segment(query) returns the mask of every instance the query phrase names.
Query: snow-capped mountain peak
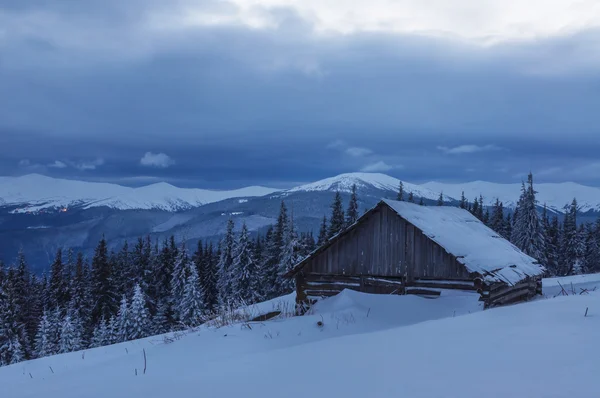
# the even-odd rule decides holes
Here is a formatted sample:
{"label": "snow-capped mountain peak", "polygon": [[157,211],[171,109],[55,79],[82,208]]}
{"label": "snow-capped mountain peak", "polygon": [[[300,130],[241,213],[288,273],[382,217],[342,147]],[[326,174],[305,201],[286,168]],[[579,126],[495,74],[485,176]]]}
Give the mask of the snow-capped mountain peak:
{"label": "snow-capped mountain peak", "polygon": [[53,178],[37,174],[31,174],[20,177],[0,177],[0,204],[6,206],[13,206],[17,208],[14,212],[33,212],[51,209],[67,209],[74,206],[88,208],[105,206],[110,208],[122,210],[137,209],[158,209],[170,211],[185,209],[236,197],[254,197],[267,195],[276,191],[276,189],[257,186],[225,191],[179,188],[163,182],[137,188],[126,187],[115,184],[78,181]]}
{"label": "snow-capped mountain peak", "polygon": [[[401,180],[382,173],[372,173],[356,172],[342,174],[293,188],[287,191],[288,193],[297,192],[335,191],[347,193],[351,192],[353,185],[356,185],[357,189],[364,189],[373,188],[378,190],[398,192]],[[410,191],[417,197],[434,200],[439,197],[439,193],[422,186],[402,181],[406,196]],[[450,200],[453,198],[445,198]]]}

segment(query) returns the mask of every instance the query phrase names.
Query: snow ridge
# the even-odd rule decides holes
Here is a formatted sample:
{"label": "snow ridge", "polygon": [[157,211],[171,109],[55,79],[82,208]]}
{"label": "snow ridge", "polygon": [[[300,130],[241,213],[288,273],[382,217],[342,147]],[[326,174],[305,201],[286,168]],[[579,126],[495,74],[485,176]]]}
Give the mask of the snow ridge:
{"label": "snow ridge", "polygon": [[79,206],[87,209],[104,206],[120,210],[143,209],[155,209],[173,211],[186,209],[237,197],[255,197],[267,195],[278,190],[259,186],[248,187],[234,190],[224,191],[179,188],[166,183],[159,183],[137,188],[126,187],[114,184],[57,179],[37,174],[31,174],[20,177],[0,177],[0,204],[5,205],[18,206],[17,212],[34,212],[47,209],[58,209]]}

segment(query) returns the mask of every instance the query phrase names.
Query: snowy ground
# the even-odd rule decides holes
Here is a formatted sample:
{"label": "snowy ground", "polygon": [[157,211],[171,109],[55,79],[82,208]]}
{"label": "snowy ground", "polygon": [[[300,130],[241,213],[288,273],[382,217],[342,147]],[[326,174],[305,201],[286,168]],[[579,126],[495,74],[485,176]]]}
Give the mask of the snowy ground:
{"label": "snowy ground", "polygon": [[[325,397],[599,397],[600,382],[597,376],[600,353],[600,291],[536,301],[482,312],[476,294],[454,292],[432,299],[409,296],[370,295],[347,291],[318,304],[310,316],[278,319],[245,327],[241,325],[199,330],[168,344],[158,337],[91,350],[36,360],[0,369],[0,396],[11,398],[43,396],[49,398],[162,397]],[[545,280],[546,295],[554,297],[559,282],[575,289],[600,287],[600,275]],[[286,296],[278,302],[265,303],[252,308],[253,314],[269,312],[276,306],[286,308],[294,296]],[[147,373],[143,374],[143,348],[147,355]]]}

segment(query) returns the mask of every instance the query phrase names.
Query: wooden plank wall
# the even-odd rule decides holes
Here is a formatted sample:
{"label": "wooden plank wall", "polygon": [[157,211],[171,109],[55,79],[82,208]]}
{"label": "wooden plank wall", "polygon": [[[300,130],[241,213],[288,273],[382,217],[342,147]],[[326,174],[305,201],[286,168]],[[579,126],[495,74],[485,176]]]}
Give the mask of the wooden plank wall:
{"label": "wooden plank wall", "polygon": [[403,277],[409,281],[420,278],[464,279],[469,277],[468,271],[453,256],[411,224],[407,222],[386,206],[381,208],[308,262],[303,269],[305,274],[314,273],[336,275],[353,275],[358,276],[365,275],[397,277]]}

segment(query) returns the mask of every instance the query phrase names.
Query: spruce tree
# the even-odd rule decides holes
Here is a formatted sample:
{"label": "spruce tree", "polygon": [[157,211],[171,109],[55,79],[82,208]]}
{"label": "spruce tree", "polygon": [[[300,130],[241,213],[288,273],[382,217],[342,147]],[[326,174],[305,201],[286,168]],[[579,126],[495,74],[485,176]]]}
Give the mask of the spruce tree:
{"label": "spruce tree", "polygon": [[115,335],[115,342],[124,342],[129,340],[129,337],[132,333],[132,322],[130,314],[130,310],[128,302],[126,295],[123,295],[121,301],[118,313],[116,318],[112,324],[110,329],[112,329]]}
{"label": "spruce tree", "polygon": [[204,318],[204,312],[203,293],[200,285],[197,271],[195,267],[191,267],[190,272],[186,281],[183,297],[179,310],[180,316],[180,322],[187,327],[195,327],[201,324]]}
{"label": "spruce tree", "polygon": [[404,201],[404,186],[402,181],[399,182],[399,187],[397,196],[396,200],[399,201]]}
{"label": "spruce tree", "polygon": [[222,307],[231,304],[233,297],[233,289],[231,277],[231,273],[233,262],[234,249],[235,245],[234,224],[233,220],[231,218],[227,224],[226,232],[221,241],[220,248],[221,253],[218,265],[218,291],[219,303]]}
{"label": "spruce tree", "polygon": [[36,336],[35,343],[35,347],[36,357],[40,358],[44,357],[55,354],[55,348],[50,339],[50,335],[51,329],[47,311],[44,310],[38,329]]}
{"label": "spruce tree", "polygon": [[90,346],[90,348],[93,348],[105,346],[112,344],[111,333],[108,325],[106,319],[102,318],[99,323],[94,330]]}
{"label": "spruce tree", "polygon": [[327,217],[323,215],[323,219],[320,228],[317,242],[317,246],[321,246],[327,242],[328,238],[328,234]]}
{"label": "spruce tree", "polygon": [[421,206],[425,206],[424,198],[422,197],[420,197],[419,204]]}
{"label": "spruce tree", "polygon": [[351,194],[350,201],[347,209],[346,216],[346,226],[350,226],[354,224],[357,220],[359,216],[358,211],[358,206],[357,189],[356,184],[353,184]]}
{"label": "spruce tree", "polygon": [[93,305],[92,312],[92,324],[96,324],[103,317],[108,320],[115,312],[117,307],[117,301],[115,293],[113,289],[111,265],[109,261],[107,243],[103,236],[96,248],[92,262],[92,276],[91,297]]}
{"label": "spruce tree", "polygon": [[560,257],[559,253],[560,245],[560,229],[558,217],[554,216],[551,222],[546,221],[544,226],[546,239],[546,250],[545,254],[547,271],[549,276],[555,276],[560,275],[559,263]]}
{"label": "spruce tree", "polygon": [[236,299],[240,299],[244,302],[248,304],[254,303],[258,299],[257,292],[259,284],[258,277],[256,271],[257,269],[253,254],[252,248],[250,244],[250,238],[247,226],[243,223],[242,228],[236,243],[233,254],[233,262],[230,275],[233,292],[235,292]]}
{"label": "spruce tree", "polygon": [[459,206],[461,209],[467,209],[468,207],[468,202],[466,199],[464,191],[462,191],[461,197],[460,201]]}
{"label": "spruce tree", "polygon": [[218,265],[220,257],[215,252],[211,241],[205,248],[206,269],[203,273],[199,275],[201,288],[204,295],[203,300],[206,310],[210,313],[214,312],[218,304]]}
{"label": "spruce tree", "polygon": [[129,315],[131,322],[128,336],[129,340],[135,340],[149,336],[151,331],[149,313],[146,304],[146,298],[139,283],[136,283],[130,308]]}
{"label": "spruce tree", "polygon": [[408,202],[413,203],[414,203],[414,195],[412,191],[410,193],[409,191],[408,198]]}
{"label": "spruce tree", "polygon": [[534,258],[544,265],[546,263],[545,252],[545,238],[543,225],[537,210],[537,201],[535,196],[536,192],[533,187],[533,177],[531,172],[528,177],[527,187],[523,184],[521,196],[518,203],[518,208],[517,217],[513,222],[514,224],[512,234],[512,242],[525,253]]}
{"label": "spruce tree", "polygon": [[190,261],[185,243],[183,241],[178,251],[178,255],[174,265],[173,274],[171,280],[170,301],[172,305],[174,320],[177,324],[180,320],[180,315],[178,311],[182,300],[187,276],[191,267],[190,265]]}
{"label": "spruce tree", "polygon": [[61,326],[59,345],[59,353],[66,353],[76,351],[81,349],[81,334],[77,327],[78,322],[72,318],[72,314],[68,311],[67,313],[62,321]]}
{"label": "spruce tree", "polygon": [[438,206],[444,206],[444,203],[443,192],[441,192],[438,198],[437,205]]}
{"label": "spruce tree", "polygon": [[510,237],[506,235],[504,215],[503,203],[497,198],[492,208],[492,213],[489,221],[489,225],[491,229],[492,229],[500,235],[507,239],[510,239]]}
{"label": "spruce tree", "polygon": [[330,223],[328,233],[328,237],[330,238],[336,235],[341,232],[344,228],[345,223],[344,214],[341,195],[339,191],[337,191],[334,198],[333,202],[331,206],[332,211],[330,219]]}
{"label": "spruce tree", "polygon": [[52,307],[57,307],[66,308],[68,291],[68,279],[65,279],[65,273],[63,263],[63,258],[62,249],[58,248],[55,258],[50,268],[49,293],[50,302],[48,304]]}
{"label": "spruce tree", "polygon": [[574,198],[569,210],[565,215],[563,222],[563,227],[562,234],[560,264],[561,275],[572,275],[577,267],[579,250],[580,244],[577,229],[577,202]]}
{"label": "spruce tree", "polygon": [[286,229],[279,268],[277,285],[279,290],[278,294],[286,294],[291,292],[294,288],[294,279],[283,276],[288,272],[300,261],[299,248],[300,246],[298,234],[292,219],[288,224],[288,228]]}

